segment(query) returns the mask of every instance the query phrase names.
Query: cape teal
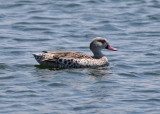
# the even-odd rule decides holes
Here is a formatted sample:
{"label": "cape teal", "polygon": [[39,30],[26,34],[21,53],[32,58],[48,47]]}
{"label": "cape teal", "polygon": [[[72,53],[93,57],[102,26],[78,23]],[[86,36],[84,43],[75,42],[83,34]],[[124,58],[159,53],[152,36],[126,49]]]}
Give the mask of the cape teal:
{"label": "cape teal", "polygon": [[108,60],[106,56],[102,54],[101,50],[104,49],[108,49],[114,51],[118,50],[117,49],[110,46],[108,42],[105,38],[97,37],[91,41],[90,45],[90,49],[93,53],[93,56],[91,56],[74,52],[66,51],[43,51],[43,53],[33,53],[34,56],[37,61],[40,65],[51,66],[49,67],[60,68],[78,68],[95,67],[99,67],[103,66],[108,65]]}

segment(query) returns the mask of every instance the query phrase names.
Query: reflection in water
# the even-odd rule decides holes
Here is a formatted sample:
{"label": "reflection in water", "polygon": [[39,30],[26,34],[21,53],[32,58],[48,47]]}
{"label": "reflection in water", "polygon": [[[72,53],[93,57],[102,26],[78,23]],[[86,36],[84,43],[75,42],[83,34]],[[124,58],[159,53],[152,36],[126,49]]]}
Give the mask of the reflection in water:
{"label": "reflection in water", "polygon": [[108,76],[112,73],[111,72],[110,68],[106,67],[102,67],[98,68],[90,69],[88,70],[89,74],[89,75],[99,78],[99,77]]}
{"label": "reflection in water", "polygon": [[91,69],[89,75],[91,75],[98,78],[99,77],[105,76],[106,74],[106,72],[99,69],[93,69],[92,71]]}

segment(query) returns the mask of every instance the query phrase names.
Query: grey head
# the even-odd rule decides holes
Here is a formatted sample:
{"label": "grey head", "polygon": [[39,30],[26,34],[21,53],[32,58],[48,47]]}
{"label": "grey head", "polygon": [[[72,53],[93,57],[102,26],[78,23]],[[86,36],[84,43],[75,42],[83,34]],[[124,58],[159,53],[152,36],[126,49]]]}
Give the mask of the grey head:
{"label": "grey head", "polygon": [[93,53],[94,54],[94,58],[100,58],[104,56],[101,51],[103,49],[108,49],[114,51],[118,50],[117,49],[110,46],[108,42],[105,38],[99,37],[97,37],[93,39],[90,44],[90,49]]}

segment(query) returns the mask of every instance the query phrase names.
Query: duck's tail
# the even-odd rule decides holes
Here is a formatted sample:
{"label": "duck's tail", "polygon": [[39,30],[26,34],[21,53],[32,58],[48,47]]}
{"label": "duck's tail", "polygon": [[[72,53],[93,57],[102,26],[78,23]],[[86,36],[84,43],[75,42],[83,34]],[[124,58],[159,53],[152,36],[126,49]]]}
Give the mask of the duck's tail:
{"label": "duck's tail", "polygon": [[33,57],[34,56],[38,63],[40,63],[44,58],[42,53],[32,53]]}

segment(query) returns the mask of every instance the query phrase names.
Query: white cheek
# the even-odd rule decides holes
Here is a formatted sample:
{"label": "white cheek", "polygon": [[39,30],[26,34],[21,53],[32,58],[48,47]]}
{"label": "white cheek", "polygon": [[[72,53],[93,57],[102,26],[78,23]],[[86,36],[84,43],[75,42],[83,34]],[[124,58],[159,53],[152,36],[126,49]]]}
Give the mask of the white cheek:
{"label": "white cheek", "polygon": [[97,47],[102,47],[104,45],[102,43],[98,42],[97,45]]}

